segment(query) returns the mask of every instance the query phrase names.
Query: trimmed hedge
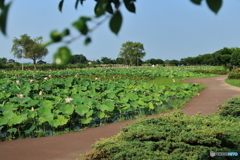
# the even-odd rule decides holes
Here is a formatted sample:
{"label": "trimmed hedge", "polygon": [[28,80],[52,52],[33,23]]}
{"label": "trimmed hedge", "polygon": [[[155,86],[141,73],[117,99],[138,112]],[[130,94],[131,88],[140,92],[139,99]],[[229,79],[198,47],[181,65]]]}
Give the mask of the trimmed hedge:
{"label": "trimmed hedge", "polygon": [[[238,97],[230,100],[220,107],[220,112],[204,117],[199,115],[191,117],[184,115],[182,111],[176,111],[172,113],[163,115],[159,117],[145,119],[129,125],[128,127],[123,128],[121,133],[109,139],[103,139],[95,144],[92,151],[82,156],[86,160],[124,160],[128,159],[137,160],[149,159],[154,160],[164,159],[171,160],[176,159],[180,160],[191,159],[200,159],[209,160],[213,159],[210,155],[210,151],[219,152],[236,152],[240,153],[240,119],[238,115],[240,98]],[[225,159],[237,159],[240,157],[214,157],[214,159],[222,160]],[[235,108],[231,105],[234,104]],[[231,106],[233,107],[226,107]]]}
{"label": "trimmed hedge", "polygon": [[228,78],[231,79],[240,79],[240,68],[238,68],[236,69],[228,75]]}

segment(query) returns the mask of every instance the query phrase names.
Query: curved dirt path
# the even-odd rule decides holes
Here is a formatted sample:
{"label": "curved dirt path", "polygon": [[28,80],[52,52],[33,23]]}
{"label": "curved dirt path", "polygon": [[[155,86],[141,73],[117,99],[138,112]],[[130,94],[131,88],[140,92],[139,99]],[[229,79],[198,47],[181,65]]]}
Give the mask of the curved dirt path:
{"label": "curved dirt path", "polygon": [[[127,120],[129,121],[118,122],[110,124],[105,126],[87,129],[82,131],[71,133],[48,137],[25,139],[4,142],[0,142],[0,160],[13,160],[17,159],[22,160],[74,160],[79,157],[80,154],[83,154],[91,150],[91,145],[101,138],[107,138],[115,135],[120,132],[120,128],[126,126],[126,123],[131,123],[136,120]],[[226,75],[216,77],[212,78],[207,78],[186,80],[183,82],[195,82],[204,84],[209,87],[200,92],[200,94],[194,97],[191,101],[187,103],[185,108],[182,109],[185,114],[191,116],[197,114],[200,110],[204,116],[205,115],[213,113],[217,111],[216,105],[222,104],[227,100],[235,96],[240,95],[240,88],[229,85],[224,82],[224,79],[228,77]],[[157,116],[160,114],[149,116],[150,117]],[[168,113],[172,111],[166,112]]]}

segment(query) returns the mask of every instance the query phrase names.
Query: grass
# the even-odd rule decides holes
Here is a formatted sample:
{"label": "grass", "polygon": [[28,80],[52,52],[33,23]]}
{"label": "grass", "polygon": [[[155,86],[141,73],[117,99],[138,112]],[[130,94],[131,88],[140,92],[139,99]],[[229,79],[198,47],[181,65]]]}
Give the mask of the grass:
{"label": "grass", "polygon": [[231,85],[235,86],[240,87],[240,79],[225,79],[225,82]]}

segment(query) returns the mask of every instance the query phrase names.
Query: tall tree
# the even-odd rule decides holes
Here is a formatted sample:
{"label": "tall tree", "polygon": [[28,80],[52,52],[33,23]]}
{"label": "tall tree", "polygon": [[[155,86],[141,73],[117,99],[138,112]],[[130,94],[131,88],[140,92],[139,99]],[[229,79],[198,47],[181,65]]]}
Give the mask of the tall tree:
{"label": "tall tree", "polygon": [[114,64],[114,60],[113,60],[110,58],[106,57],[102,57],[101,60],[102,64]]}
{"label": "tall tree", "polygon": [[240,48],[236,48],[234,52],[232,53],[231,58],[231,64],[233,65],[240,66]]}
{"label": "tall tree", "polygon": [[7,60],[6,58],[0,58],[0,68],[4,68],[5,64],[6,66]]}
{"label": "tall tree", "polygon": [[41,44],[43,39],[40,35],[40,37],[36,37],[35,39],[31,39],[31,37],[26,34],[23,35],[22,34],[18,40],[18,38],[14,38],[13,41],[13,45],[11,49],[11,52],[13,52],[14,57],[21,59],[19,58],[33,59],[34,69],[36,69],[36,61],[37,59],[41,59],[48,54],[48,49],[43,47],[41,47]]}
{"label": "tall tree", "polygon": [[138,42],[133,42],[129,41],[127,42],[122,44],[122,46],[120,50],[119,57],[123,58],[126,63],[127,64],[132,65],[136,65],[138,66],[139,65],[139,61],[147,54],[144,51],[144,47],[142,43]]}
{"label": "tall tree", "polygon": [[88,61],[86,57],[82,54],[75,54],[77,55],[72,55],[72,57],[69,63],[73,64],[80,63],[84,63]]}

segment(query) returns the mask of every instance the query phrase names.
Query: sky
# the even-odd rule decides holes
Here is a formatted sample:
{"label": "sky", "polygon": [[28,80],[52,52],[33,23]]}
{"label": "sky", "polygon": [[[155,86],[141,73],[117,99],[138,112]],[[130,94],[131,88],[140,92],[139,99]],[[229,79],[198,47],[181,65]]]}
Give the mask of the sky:
{"label": "sky", "polygon": [[[136,14],[128,12],[123,4],[120,9],[123,15],[123,23],[120,31],[117,36],[109,30],[109,21],[107,21],[96,29],[91,35],[92,41],[88,46],[83,45],[84,38],[81,38],[69,44],[68,46],[73,54],[83,54],[90,60],[102,59],[100,57],[106,57],[114,59],[117,58],[122,44],[128,41],[143,43],[145,49],[146,55],[143,60],[154,58],[158,59],[169,60],[197,56],[203,54],[212,53],[224,47],[240,47],[240,12],[239,8],[240,4],[240,0],[224,0],[223,5],[219,12],[216,14],[211,11],[204,0],[200,6],[191,3],[190,0],[137,0],[136,4]],[[86,0],[83,6],[79,5],[78,10],[74,10],[75,0],[65,0],[62,13],[58,11],[58,4],[60,0],[19,0],[13,2],[9,12],[7,27],[7,36],[0,34],[0,58],[4,57],[8,59],[13,59],[19,62],[32,62],[32,59],[15,59],[11,51],[13,37],[20,38],[20,35],[26,34],[33,38],[41,36],[45,42],[50,40],[49,33],[53,30],[61,31],[66,28],[70,28],[71,36],[77,36],[80,34],[70,25],[81,16],[93,16],[95,1],[91,0]],[[60,46],[67,45],[61,42],[48,46],[49,53],[43,60],[48,63],[52,63],[53,55]],[[95,22],[88,25],[94,26]],[[5,0],[7,3],[11,0]]]}

